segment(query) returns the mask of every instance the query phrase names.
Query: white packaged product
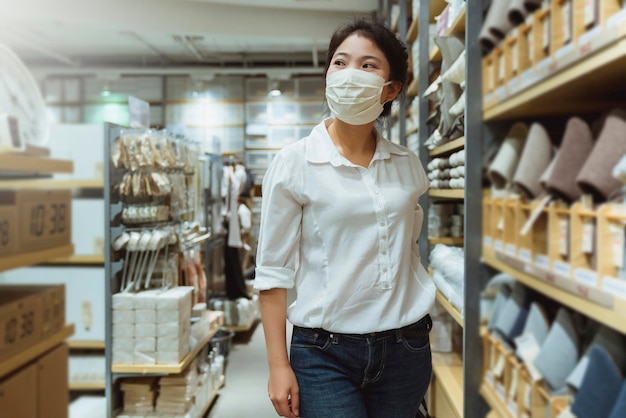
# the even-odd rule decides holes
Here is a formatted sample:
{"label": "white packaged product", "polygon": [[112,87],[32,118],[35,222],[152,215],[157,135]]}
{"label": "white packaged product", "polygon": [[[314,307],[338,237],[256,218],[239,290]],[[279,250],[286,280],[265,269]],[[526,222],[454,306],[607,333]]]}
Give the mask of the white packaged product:
{"label": "white packaged product", "polygon": [[166,337],[161,337],[157,338],[157,352],[166,351],[173,351],[182,352],[189,349],[189,335],[180,335],[182,336]]}
{"label": "white packaged product", "polygon": [[191,314],[190,310],[179,311],[175,310],[156,310],[156,323],[171,323],[175,322],[182,323],[191,321]]}
{"label": "white packaged product", "polygon": [[143,324],[133,324],[134,331],[134,335],[136,338],[147,337],[157,337],[156,331],[157,327],[155,323],[149,324],[145,323]]}
{"label": "white packaged product", "polygon": [[134,364],[134,358],[133,351],[131,350],[116,350],[114,349],[112,353],[112,362],[115,364],[123,364],[127,365],[130,364]]}
{"label": "white packaged product", "polygon": [[117,293],[112,296],[112,309],[115,310],[121,309],[132,310],[134,307],[134,295],[131,293]]}
{"label": "white packaged product", "polygon": [[130,324],[134,323],[135,317],[134,318],[135,312],[131,309],[114,309],[112,312],[112,324]]}
{"label": "white packaged product", "polygon": [[156,364],[156,352],[154,351],[146,352],[135,350],[133,353],[133,364],[147,364],[151,365]]}
{"label": "white packaged product", "polygon": [[112,348],[114,351],[119,350],[132,351],[134,348],[135,343],[135,339],[133,338],[115,338],[115,336],[112,340]]}
{"label": "white packaged product", "polygon": [[137,293],[134,297],[134,309],[140,310],[143,309],[156,309],[158,296],[163,292],[157,289],[158,290],[148,290]]}
{"label": "white packaged product", "polygon": [[160,294],[157,299],[157,310],[173,310],[180,311],[184,310],[191,311],[191,302],[193,287],[187,286],[179,286],[181,287],[176,287]]}
{"label": "white packaged product", "polygon": [[153,309],[142,309],[140,310],[135,310],[134,323],[137,324],[152,324],[156,323],[157,319],[157,311]]}
{"label": "white packaged product", "polygon": [[182,333],[190,329],[190,321],[183,322],[169,322],[165,323],[159,322],[156,325],[156,337],[165,337],[175,335],[182,335]]}
{"label": "white packaged product", "polygon": [[141,338],[135,338],[135,345],[134,347],[135,351],[152,352],[156,351],[156,338],[154,337],[143,337]]}
{"label": "white packaged product", "polygon": [[134,324],[130,323],[114,323],[112,327],[112,332],[113,338],[133,338],[135,335],[135,328]]}

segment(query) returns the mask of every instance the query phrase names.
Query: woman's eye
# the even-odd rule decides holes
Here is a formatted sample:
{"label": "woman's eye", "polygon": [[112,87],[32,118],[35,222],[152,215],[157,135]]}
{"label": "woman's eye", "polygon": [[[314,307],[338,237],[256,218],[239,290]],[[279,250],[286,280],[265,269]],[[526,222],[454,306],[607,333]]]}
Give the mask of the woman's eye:
{"label": "woman's eye", "polygon": [[336,65],[344,65],[344,62],[341,60],[335,60],[333,64]]}
{"label": "woman's eye", "polygon": [[363,63],[363,68],[367,68],[371,69],[376,68],[374,64],[370,63],[365,63],[364,65]]}

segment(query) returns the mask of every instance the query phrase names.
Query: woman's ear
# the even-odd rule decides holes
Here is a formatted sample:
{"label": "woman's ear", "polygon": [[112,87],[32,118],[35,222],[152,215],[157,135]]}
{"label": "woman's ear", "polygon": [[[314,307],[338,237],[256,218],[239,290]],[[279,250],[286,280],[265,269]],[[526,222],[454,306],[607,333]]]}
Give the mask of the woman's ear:
{"label": "woman's ear", "polygon": [[400,92],[402,87],[402,83],[398,81],[392,81],[392,83],[384,88],[383,93],[381,99],[382,103],[389,102],[393,101],[398,95]]}

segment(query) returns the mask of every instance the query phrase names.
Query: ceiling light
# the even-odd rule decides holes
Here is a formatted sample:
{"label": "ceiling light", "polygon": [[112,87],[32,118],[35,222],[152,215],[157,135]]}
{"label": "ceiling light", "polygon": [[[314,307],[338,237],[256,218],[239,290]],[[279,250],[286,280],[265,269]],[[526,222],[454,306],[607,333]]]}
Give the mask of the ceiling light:
{"label": "ceiling light", "polygon": [[277,80],[273,80],[271,83],[271,88],[269,94],[269,95],[273,97],[277,97],[281,95],[282,93],[281,89],[280,88],[279,81]]}
{"label": "ceiling light", "polygon": [[108,86],[104,84],[101,94],[102,97],[109,97],[111,94],[111,92]]}

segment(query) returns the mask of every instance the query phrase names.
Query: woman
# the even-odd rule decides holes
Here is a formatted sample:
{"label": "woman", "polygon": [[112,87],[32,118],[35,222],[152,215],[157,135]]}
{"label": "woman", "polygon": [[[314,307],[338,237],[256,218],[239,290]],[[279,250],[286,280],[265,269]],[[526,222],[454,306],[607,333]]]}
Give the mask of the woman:
{"label": "woman", "polygon": [[[325,72],[327,104],[334,116],[323,121],[304,139],[282,149],[275,157],[265,175],[255,286],[260,292],[260,303],[270,371],[268,393],[278,415],[288,417],[338,417],[413,418],[430,382],[432,368],[428,333],[431,327],[429,312],[434,304],[435,288],[421,264],[416,243],[424,216],[417,200],[428,189],[428,181],[418,158],[411,152],[382,138],[374,127],[377,117],[389,114],[391,104],[407,82],[407,49],[384,25],[363,19],[339,28],[330,41]],[[286,318],[294,325],[289,358],[286,343]],[[287,310],[287,289],[295,287],[296,299]]]}

